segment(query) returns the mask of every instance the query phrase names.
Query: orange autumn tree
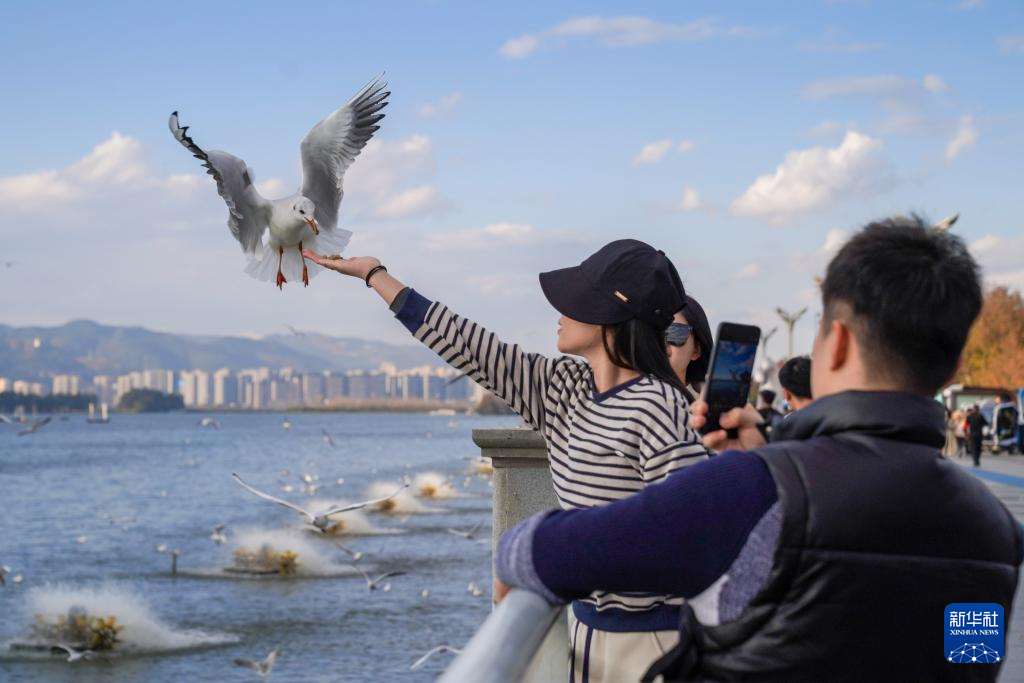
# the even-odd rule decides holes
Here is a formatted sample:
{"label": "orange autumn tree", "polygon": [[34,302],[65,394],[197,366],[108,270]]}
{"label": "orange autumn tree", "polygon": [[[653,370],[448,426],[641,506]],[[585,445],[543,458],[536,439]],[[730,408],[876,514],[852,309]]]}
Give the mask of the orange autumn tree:
{"label": "orange autumn tree", "polygon": [[1019,292],[1011,291],[1006,287],[996,287],[986,294],[982,311],[971,330],[964,350],[962,366],[956,380],[962,384],[1013,389],[1024,387],[1024,299]]}

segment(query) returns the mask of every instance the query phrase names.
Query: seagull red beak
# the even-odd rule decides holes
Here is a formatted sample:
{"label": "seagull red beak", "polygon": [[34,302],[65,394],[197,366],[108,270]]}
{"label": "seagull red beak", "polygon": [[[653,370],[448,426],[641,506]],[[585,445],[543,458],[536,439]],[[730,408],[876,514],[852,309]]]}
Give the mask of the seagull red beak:
{"label": "seagull red beak", "polygon": [[317,222],[313,218],[304,218],[311,228],[315,235],[318,235],[319,233]]}

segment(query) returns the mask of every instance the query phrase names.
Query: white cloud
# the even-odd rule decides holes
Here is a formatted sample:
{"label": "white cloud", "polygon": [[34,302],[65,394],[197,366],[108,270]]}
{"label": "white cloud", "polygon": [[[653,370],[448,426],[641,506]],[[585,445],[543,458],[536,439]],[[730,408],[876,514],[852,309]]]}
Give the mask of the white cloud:
{"label": "white cloud", "polygon": [[927,74],[920,81],[890,74],[866,76],[844,77],[817,80],[807,85],[803,90],[804,97],[813,100],[823,100],[841,97],[856,97],[877,98],[890,107],[904,105],[927,94],[934,94],[947,90],[948,86],[942,77],[936,74]]}
{"label": "white cloud", "polygon": [[680,154],[686,154],[694,150],[698,142],[691,139],[683,139],[675,142],[671,139],[664,139],[646,144],[642,147],[640,151],[632,160],[632,165],[648,165],[658,163],[670,151],[674,149]]}
{"label": "white cloud", "polygon": [[735,214],[766,218],[774,222],[782,222],[789,217],[821,208],[835,201],[866,192],[879,186],[882,166],[877,153],[882,147],[881,141],[851,130],[837,148],[816,147],[789,152],[774,173],[758,177],[733,204]]}
{"label": "white cloud", "polygon": [[700,199],[697,190],[692,187],[688,186],[684,189],[682,198],[679,204],[679,209],[686,211],[697,210],[700,206]]}
{"label": "white cloud", "polygon": [[595,38],[608,47],[623,47],[666,42],[694,42],[718,38],[750,37],[758,33],[751,28],[740,26],[723,26],[716,19],[706,18],[679,24],[661,22],[645,17],[632,16],[610,17],[595,16],[569,19],[555,26],[534,34],[526,34],[509,40],[500,48],[499,53],[509,59],[522,59],[541,49],[556,49],[562,47],[570,39]]}
{"label": "white cloud", "polygon": [[421,118],[444,118],[452,114],[462,99],[461,93],[456,91],[443,97],[437,103],[427,103],[420,105],[417,109],[417,115]]}
{"label": "white cloud", "polygon": [[972,254],[982,267],[986,283],[990,285],[1002,285],[1024,289],[1024,271],[1020,267],[1024,260],[1024,234],[1007,237],[991,234],[987,234],[970,243],[969,248]]}
{"label": "white cloud", "polygon": [[532,246],[541,244],[562,243],[578,243],[586,241],[583,235],[567,230],[540,230],[529,224],[505,222],[499,222],[486,225],[482,227],[459,230],[433,232],[427,237],[426,246],[431,249],[448,251],[453,250],[472,250],[485,249],[490,250],[503,247]]}
{"label": "white cloud", "polygon": [[447,208],[449,204],[429,181],[434,176],[435,164],[432,139],[423,135],[413,135],[393,141],[371,139],[345,176],[345,199],[341,210],[356,219],[371,218],[402,218],[437,213]]}
{"label": "white cloud", "polygon": [[632,165],[644,165],[657,163],[672,148],[673,144],[671,138],[645,144],[640,151],[632,160]]}
{"label": "white cloud", "polygon": [[923,79],[922,82],[923,87],[929,92],[935,94],[948,91],[949,90],[949,86],[941,76],[936,74],[926,74]]}
{"label": "white cloud", "polygon": [[759,265],[755,263],[750,263],[743,266],[733,273],[732,277],[734,280],[741,281],[750,280],[756,278],[761,273],[761,269]]}
{"label": "white cloud", "polygon": [[962,116],[959,127],[954,137],[948,144],[945,151],[945,158],[947,162],[951,161],[957,157],[962,151],[972,148],[977,142],[979,134],[975,127],[971,116]]}
{"label": "white cloud", "polygon": [[[98,144],[83,158],[65,168],[38,171],[0,178],[0,205],[27,210],[38,208],[40,204],[63,204],[85,199],[106,197],[124,188],[159,185],[168,180],[155,177],[147,164],[144,146],[136,139],[113,132],[109,138]],[[179,177],[172,177],[169,182],[180,188],[189,185]]]}
{"label": "white cloud", "polygon": [[268,199],[274,199],[282,197],[290,193],[286,184],[281,179],[275,178],[270,178],[264,181],[255,183],[255,188],[259,194]]}
{"label": "white cloud", "polygon": [[1000,52],[1007,54],[1024,52],[1024,33],[1017,35],[1005,35],[997,38],[997,46]]}
{"label": "white cloud", "polygon": [[827,234],[824,242],[821,248],[821,251],[828,254],[835,252],[849,239],[850,234],[847,230],[839,229],[830,229]]}
{"label": "white cloud", "polygon": [[376,208],[375,215],[384,218],[397,218],[423,214],[433,212],[445,208],[446,204],[440,197],[436,189],[428,184],[401,191],[396,195],[385,200]]}

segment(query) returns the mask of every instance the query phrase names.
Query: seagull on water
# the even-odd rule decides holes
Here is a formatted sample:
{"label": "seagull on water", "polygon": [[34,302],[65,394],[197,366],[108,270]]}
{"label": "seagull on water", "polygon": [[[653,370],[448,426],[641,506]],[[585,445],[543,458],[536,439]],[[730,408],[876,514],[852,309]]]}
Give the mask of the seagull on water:
{"label": "seagull on water", "polygon": [[[228,226],[246,253],[252,257],[245,272],[264,282],[273,278],[280,289],[289,277],[298,277],[300,263],[303,284],[308,286],[309,272],[302,251],[304,246],[320,253],[341,253],[352,234],[337,227],[338,210],[343,196],[342,180],[346,171],[377,130],[390,94],[380,76],[358,91],[347,103],[314,126],[300,145],[303,176],[299,192],[280,199],[269,200],[260,195],[254,185],[254,172],[243,160],[223,151],[205,150],[197,145],[187,133],[189,126],[179,126],[177,110],[170,115],[169,127],[175,138],[199,160],[216,182],[218,192],[229,207]],[[269,239],[265,244],[262,237],[269,227]],[[313,275],[321,269],[314,266]],[[285,259],[286,248],[290,258]]]}
{"label": "seagull on water", "polygon": [[264,660],[258,662],[242,658],[237,658],[232,661],[236,666],[250,669],[256,672],[262,678],[267,678],[269,675],[279,654],[280,650],[276,648],[270,652]]}
{"label": "seagull on water", "polygon": [[379,498],[353,504],[332,506],[322,513],[315,515],[298,506],[255,489],[243,481],[237,474],[233,473],[234,478],[243,488],[264,499],[298,512],[306,518],[308,523],[323,533],[334,524],[329,518],[333,515],[359,509],[386,501],[394,497],[408,486],[404,485],[389,495]]}
{"label": "seagull on water", "polygon": [[51,648],[51,652],[58,653],[63,652],[67,654],[67,662],[73,662],[89,658],[93,653],[93,651],[89,649],[78,650],[64,643],[59,643]]}
{"label": "seagull on water", "polygon": [[211,428],[219,430],[221,426],[218,420],[210,417],[206,417],[201,419],[199,425],[204,428]]}
{"label": "seagull on water", "polygon": [[33,421],[27,428],[19,432],[18,431],[18,436],[23,436],[37,432],[43,427],[51,422],[52,418],[53,417],[49,416],[44,418]]}
{"label": "seagull on water", "polygon": [[[352,563],[351,566],[356,569],[363,576],[367,583],[367,587],[368,591],[374,591],[378,589],[380,582],[392,577],[401,576],[405,575],[405,572],[389,572],[381,574],[375,578],[371,578],[362,568]],[[390,591],[390,585],[389,583],[379,587],[385,592]]]}
{"label": "seagull on water", "polygon": [[475,533],[476,534],[484,524],[480,523],[467,530],[462,530],[451,528],[447,529],[448,533],[462,537],[468,540],[474,540]]}
{"label": "seagull on water", "polygon": [[441,645],[432,649],[419,658],[410,666],[410,670],[416,670],[423,666],[430,658],[436,654],[443,653],[461,654],[461,650],[448,645]]}

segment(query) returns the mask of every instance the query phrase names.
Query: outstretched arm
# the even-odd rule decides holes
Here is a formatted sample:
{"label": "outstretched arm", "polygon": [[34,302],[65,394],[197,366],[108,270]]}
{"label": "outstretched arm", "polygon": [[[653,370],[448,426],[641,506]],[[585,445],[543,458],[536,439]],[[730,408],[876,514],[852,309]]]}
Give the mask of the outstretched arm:
{"label": "outstretched arm", "polygon": [[[429,301],[385,271],[379,269],[370,277],[369,284],[395,311],[398,317],[420,341],[429,347],[447,363],[492,391],[534,428],[545,434],[547,424],[544,400],[550,389],[556,393],[562,393],[580,375],[580,364],[567,358],[552,359],[522,350],[516,345],[502,342],[492,333],[473,322],[459,316],[440,303]],[[304,255],[323,267],[364,280],[381,263],[374,257],[322,257],[306,249]]]}

